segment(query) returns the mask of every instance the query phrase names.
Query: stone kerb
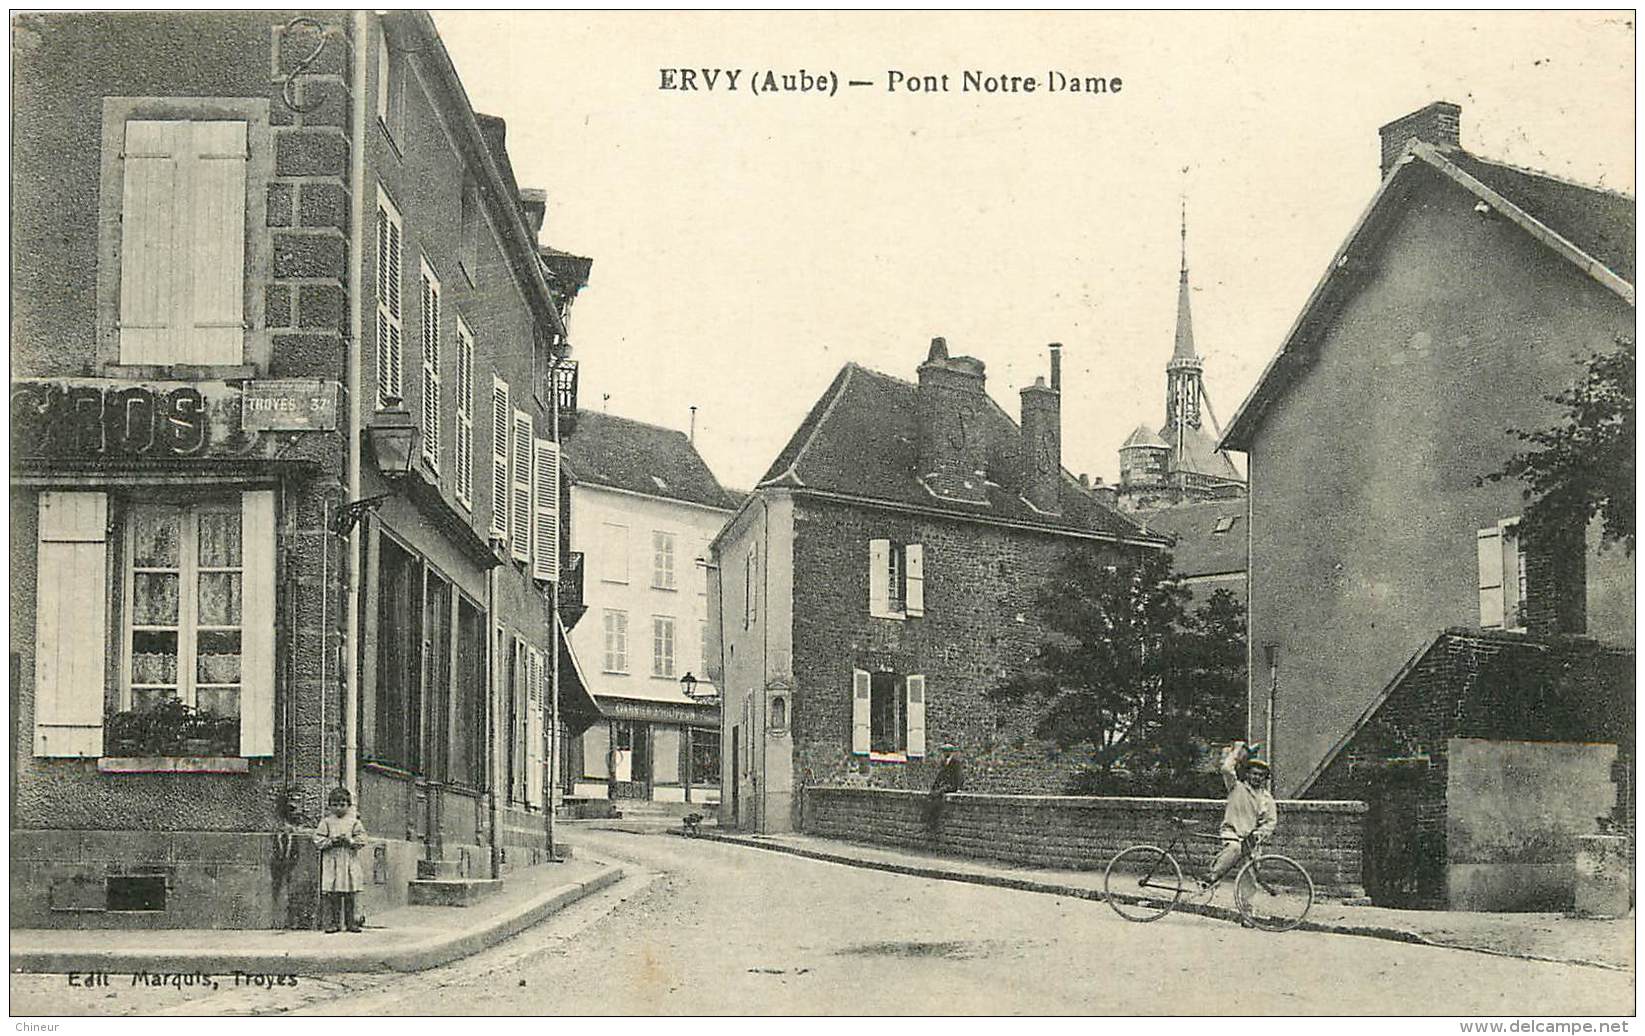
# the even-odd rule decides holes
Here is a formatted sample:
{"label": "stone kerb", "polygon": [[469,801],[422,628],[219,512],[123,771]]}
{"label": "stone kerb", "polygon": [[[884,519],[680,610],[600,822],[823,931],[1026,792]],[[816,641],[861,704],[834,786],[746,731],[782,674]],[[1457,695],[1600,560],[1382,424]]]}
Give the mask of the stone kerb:
{"label": "stone kerb", "polygon": [[[1213,799],[956,794],[947,797],[936,833],[929,831],[925,813],[927,797],[923,792],[892,789],[822,786],[807,788],[802,827],[807,834],[871,844],[916,848],[1053,868],[1085,870],[1101,869],[1119,849],[1139,842],[1164,845],[1174,837],[1173,816],[1195,820],[1194,831],[1215,834],[1224,803]],[[1343,898],[1363,897],[1362,848],[1365,803],[1354,801],[1287,801],[1279,802],[1280,828],[1272,849],[1296,858],[1310,873],[1322,893]],[[1185,867],[1204,867],[1219,847],[1213,840],[1189,839],[1181,857]]]}

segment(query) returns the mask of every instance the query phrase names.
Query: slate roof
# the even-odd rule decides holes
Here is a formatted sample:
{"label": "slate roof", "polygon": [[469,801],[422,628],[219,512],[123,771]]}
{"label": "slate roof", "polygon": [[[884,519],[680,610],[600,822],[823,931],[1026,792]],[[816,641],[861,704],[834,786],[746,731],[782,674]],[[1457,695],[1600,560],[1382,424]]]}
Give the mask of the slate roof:
{"label": "slate roof", "polygon": [[[1216,440],[1203,429],[1190,426],[1185,429],[1182,451],[1176,452],[1173,445],[1172,471],[1184,471],[1243,482],[1243,478],[1227,454],[1218,450]],[[1167,426],[1159,431],[1160,438],[1168,440],[1175,430]]]}
{"label": "slate roof", "polygon": [[990,399],[981,409],[981,431],[987,438],[988,506],[960,503],[934,496],[918,478],[916,384],[851,363],[843,367],[756,486],[782,486],[843,494],[944,511],[959,517],[1010,521],[1066,530],[1137,539],[1142,531],[1129,519],[1097,501],[1064,470],[1060,496],[1061,514],[1051,515],[1036,511],[1022,499],[1021,433],[1017,424]]}
{"label": "slate roof", "polygon": [[1636,202],[1632,197],[1479,158],[1458,147],[1440,147],[1413,138],[1340,248],[1276,353],[1225,430],[1220,444],[1227,449],[1246,449],[1268,406],[1281,395],[1304,364],[1292,362],[1315,343],[1319,328],[1352,289],[1353,254],[1411,200],[1405,187],[1418,168],[1437,172],[1494,207],[1507,203],[1502,215],[1634,306]]}
{"label": "slate roof", "polygon": [[1247,502],[1243,497],[1208,501],[1133,514],[1134,518],[1149,532],[1173,538],[1172,553],[1175,573],[1187,577],[1246,571],[1248,565]]}
{"label": "slate roof", "polygon": [[1121,450],[1139,446],[1161,448],[1169,448],[1168,444],[1161,438],[1159,433],[1146,424],[1139,424],[1122,445]]}
{"label": "slate roof", "polygon": [[599,412],[580,411],[574,428],[562,441],[562,452],[568,476],[578,483],[609,487],[651,496],[732,510],[735,504],[715,478],[684,432]]}
{"label": "slate roof", "polygon": [[1454,165],[1481,181],[1630,283],[1635,281],[1636,201],[1625,195],[1482,159],[1459,149],[1447,149],[1442,152]]}

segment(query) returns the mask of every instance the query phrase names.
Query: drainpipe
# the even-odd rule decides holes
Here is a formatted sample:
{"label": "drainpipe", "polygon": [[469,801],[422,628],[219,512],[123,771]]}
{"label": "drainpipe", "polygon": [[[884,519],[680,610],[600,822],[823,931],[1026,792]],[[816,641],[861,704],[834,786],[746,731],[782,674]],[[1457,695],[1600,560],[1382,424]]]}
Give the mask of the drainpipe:
{"label": "drainpipe", "polygon": [[490,878],[500,879],[502,860],[499,840],[501,807],[498,792],[500,786],[499,755],[496,734],[496,719],[501,695],[498,690],[499,672],[498,663],[500,632],[494,618],[497,612],[497,569],[494,564],[486,569],[487,606],[485,619],[486,639],[488,706],[486,712],[486,734],[487,770],[490,786],[489,820],[490,834],[489,838]]}
{"label": "drainpipe", "polygon": [[[559,588],[564,575],[562,564],[564,557],[558,557],[555,566],[556,578],[548,587],[551,608],[550,651],[552,656],[549,743],[548,785],[544,793],[548,862],[556,862],[554,797],[557,790],[560,743],[560,660],[559,643],[562,635]],[[560,460],[559,447],[558,358],[550,345],[550,419],[552,439],[555,445],[556,463]],[[563,527],[565,515],[560,514],[560,521],[556,522],[556,532]],[[562,552],[558,537],[553,545],[557,555]],[[555,489],[557,494],[563,478],[555,478]],[[560,512],[560,498],[553,502],[556,513]]]}
{"label": "drainpipe", "polygon": [[[370,21],[366,11],[354,13],[354,63],[352,80],[350,217],[349,316],[346,387],[349,408],[346,459],[348,502],[361,498],[362,420],[362,371],[361,346],[363,327],[365,167],[367,84]],[[362,540],[365,524],[358,522],[349,534],[345,626],[346,658],[342,665],[344,677],[344,745],[343,784],[358,803],[360,593],[362,578]]]}

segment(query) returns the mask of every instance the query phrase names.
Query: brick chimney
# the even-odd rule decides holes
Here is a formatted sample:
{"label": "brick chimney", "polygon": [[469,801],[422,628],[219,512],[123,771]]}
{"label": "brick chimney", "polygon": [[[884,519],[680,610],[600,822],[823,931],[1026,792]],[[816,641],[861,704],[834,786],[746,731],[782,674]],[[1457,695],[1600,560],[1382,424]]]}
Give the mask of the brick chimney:
{"label": "brick chimney", "polygon": [[1048,513],[1060,513],[1061,454],[1060,426],[1060,344],[1052,344],[1051,349],[1052,384],[1047,386],[1043,377],[1037,377],[1034,384],[1021,390],[1021,412],[1023,497],[1036,509]]}
{"label": "brick chimney", "polygon": [[1386,179],[1407,143],[1414,138],[1441,148],[1460,148],[1460,107],[1452,102],[1437,101],[1380,127],[1381,143],[1381,176]]}
{"label": "brick chimney", "polygon": [[985,364],[976,358],[961,356],[949,358],[944,338],[933,338],[927,360],[919,366],[916,404],[918,431],[918,474],[933,493],[946,499],[987,504],[986,479],[987,446],[982,425],[984,408],[989,405],[985,391]]}

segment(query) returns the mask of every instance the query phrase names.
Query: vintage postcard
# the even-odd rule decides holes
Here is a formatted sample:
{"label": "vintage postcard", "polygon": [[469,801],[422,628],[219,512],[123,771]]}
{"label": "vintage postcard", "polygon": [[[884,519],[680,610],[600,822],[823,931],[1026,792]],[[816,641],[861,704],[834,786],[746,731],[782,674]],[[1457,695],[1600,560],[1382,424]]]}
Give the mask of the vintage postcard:
{"label": "vintage postcard", "polygon": [[1314,1017],[1414,1016],[1443,1032],[1626,1032],[1635,1006],[1635,12],[499,12],[194,10],[12,13],[10,187],[10,1006],[18,1032],[74,1032],[100,1017],[334,1015],[384,1027],[413,1016],[1197,1016],[1235,1031],[1312,1030]]}

